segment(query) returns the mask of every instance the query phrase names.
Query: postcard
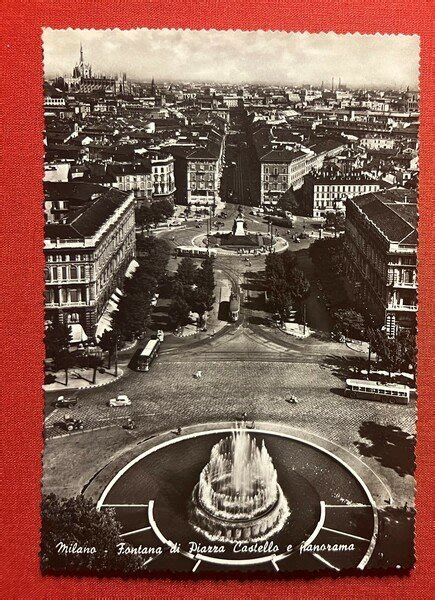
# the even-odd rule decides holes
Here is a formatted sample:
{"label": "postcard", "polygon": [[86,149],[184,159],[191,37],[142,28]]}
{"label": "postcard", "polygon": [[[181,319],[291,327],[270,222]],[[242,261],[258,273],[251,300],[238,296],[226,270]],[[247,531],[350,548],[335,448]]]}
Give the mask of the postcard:
{"label": "postcard", "polygon": [[44,29],[42,34],[44,69],[44,235],[45,281],[44,441],[42,493],[41,570],[47,574],[148,576],[161,574],[330,573],[378,570],[399,573],[414,565],[417,281],[419,140],[419,37],[415,35],[372,35],[273,31],[142,29]]}

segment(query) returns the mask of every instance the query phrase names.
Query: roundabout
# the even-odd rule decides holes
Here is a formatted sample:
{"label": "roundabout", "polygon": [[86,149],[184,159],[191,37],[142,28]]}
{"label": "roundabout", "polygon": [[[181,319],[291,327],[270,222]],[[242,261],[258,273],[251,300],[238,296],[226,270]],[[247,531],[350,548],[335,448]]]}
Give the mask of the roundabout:
{"label": "roundabout", "polygon": [[[274,242],[271,248],[273,252],[278,253],[282,252],[289,248],[288,242],[283,238],[279,236],[274,236]],[[207,248],[207,235],[203,233],[195,235],[191,240],[191,246],[198,248]],[[240,253],[240,249],[234,249],[224,248],[217,246],[209,246],[216,251],[218,255],[227,256],[238,256]],[[248,253],[252,252],[257,256],[265,256],[270,250],[270,245],[261,249],[250,249],[244,250],[244,253]],[[211,231],[211,235],[212,235],[218,232]],[[228,232],[220,232],[223,233],[230,233]]]}
{"label": "roundabout", "polygon": [[[356,568],[364,569],[370,559],[377,537],[377,510],[371,492],[364,481],[365,465],[358,459],[348,462],[313,441],[267,424],[259,424],[258,428],[240,430],[258,447],[265,448],[276,473],[279,491],[278,499],[289,507],[277,527],[263,528],[262,535],[247,534],[243,527],[247,515],[236,515],[231,526],[231,539],[223,539],[222,535],[213,536],[192,518],[192,499],[198,494],[198,483],[214,447],[241,429],[232,426],[209,424],[189,429],[182,435],[165,434],[146,443],[147,449],[138,448],[117,458],[115,462],[97,474],[88,491],[96,498],[98,510],[114,509],[122,527],[122,539],[139,553],[146,547],[156,554],[146,561],[148,569],[157,572],[168,568],[182,572],[201,570],[227,570],[233,568],[283,571]],[[208,524],[222,522],[222,514],[211,515],[214,506],[207,506]],[[278,501],[273,497],[264,515],[275,510]],[[227,525],[232,505],[227,503],[223,514]],[[237,533],[238,522],[242,522],[240,530],[246,533]],[[240,506],[240,494],[234,501]],[[255,512],[250,528],[257,517]],[[272,489],[269,481],[266,490]],[[218,473],[212,464],[213,473]]]}

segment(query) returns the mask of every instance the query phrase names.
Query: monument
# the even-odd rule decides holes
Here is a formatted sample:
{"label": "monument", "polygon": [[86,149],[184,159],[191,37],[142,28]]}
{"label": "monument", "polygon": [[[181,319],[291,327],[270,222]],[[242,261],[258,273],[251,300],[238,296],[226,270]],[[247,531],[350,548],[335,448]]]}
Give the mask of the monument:
{"label": "monument", "polygon": [[210,460],[201,472],[199,481],[193,490],[190,515],[190,523],[209,540],[234,543],[240,540],[259,541],[266,540],[283,527],[290,513],[287,501],[277,480],[277,473],[263,441],[260,448],[255,439],[245,429],[237,428],[231,435],[222,439],[212,447]]}
{"label": "monument", "polygon": [[242,214],[240,213],[239,213],[234,222],[233,229],[233,235],[236,236],[245,236],[245,222]]}
{"label": "monument", "polygon": [[235,249],[250,250],[260,248],[264,245],[263,236],[259,233],[247,233],[246,221],[241,211],[240,211],[234,221],[231,232],[216,234],[216,240],[221,247]]}

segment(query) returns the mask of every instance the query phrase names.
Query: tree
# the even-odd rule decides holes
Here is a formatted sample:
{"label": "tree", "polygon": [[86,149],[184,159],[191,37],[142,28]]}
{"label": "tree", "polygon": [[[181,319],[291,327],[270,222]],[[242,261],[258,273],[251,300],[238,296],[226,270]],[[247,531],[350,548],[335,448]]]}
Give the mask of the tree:
{"label": "tree", "polygon": [[186,325],[189,321],[190,308],[188,304],[183,296],[176,296],[173,300],[170,306],[169,312],[171,320],[174,326],[177,327]]}
{"label": "tree", "polygon": [[400,330],[398,335],[400,343],[403,345],[403,350],[404,364],[401,366],[404,368],[410,369],[413,374],[415,374],[417,363],[417,342],[415,333],[413,331],[406,329]]}
{"label": "tree", "polygon": [[[117,359],[117,347],[119,343],[119,333],[113,330],[105,330],[100,338],[99,345],[103,351],[108,353],[108,369],[112,368],[111,367],[111,362],[113,357],[115,356],[115,362]],[[117,365],[115,363],[115,371]]]}
{"label": "tree", "polygon": [[266,281],[269,282],[274,279],[286,279],[286,273],[283,261],[280,255],[275,253],[271,253],[266,256],[265,274],[266,276]]}
{"label": "tree", "polygon": [[363,316],[359,313],[352,309],[339,309],[334,315],[336,322],[338,327],[347,338],[351,333],[360,336],[365,326],[365,322]]}
{"label": "tree", "polygon": [[67,349],[72,338],[72,333],[70,325],[60,323],[56,320],[45,329],[45,335],[44,340],[46,351],[46,357],[56,359],[63,349]]}
{"label": "tree", "polygon": [[157,282],[156,273],[152,273],[143,263],[141,263],[131,278],[127,278],[125,282],[124,289],[125,294],[136,294],[134,293],[150,294],[154,293],[157,287]]}
{"label": "tree", "polygon": [[345,225],[345,214],[341,211],[333,211],[335,212],[327,211],[325,219],[326,219],[325,224],[328,227],[333,227],[336,231],[344,229]]}
{"label": "tree", "polygon": [[97,369],[102,366],[103,362],[102,357],[98,355],[93,354],[89,354],[82,357],[81,364],[85,367],[93,369],[92,385],[96,383],[96,379]]}
{"label": "tree", "polygon": [[342,270],[343,260],[343,237],[337,238],[327,238],[315,240],[309,247],[309,254],[313,263],[320,271],[325,270],[336,274],[340,274]]}
{"label": "tree", "polygon": [[403,364],[405,359],[404,347],[399,338],[392,338],[387,340],[384,349],[383,361],[389,373],[390,378],[392,372],[396,372],[401,370]]}
{"label": "tree", "polygon": [[392,372],[397,372],[411,368],[411,372],[415,372],[417,349],[415,335],[413,332],[406,330],[401,330],[395,338],[389,338],[384,331],[375,330],[371,340],[372,346],[385,369],[388,370],[390,377]]}
{"label": "tree", "polygon": [[203,298],[206,306],[206,310],[211,310],[214,302],[214,290],[215,286],[214,269],[214,260],[208,256],[201,262],[201,267],[198,271],[196,281],[198,290],[198,295]]}
{"label": "tree", "polygon": [[201,326],[204,322],[204,316],[207,311],[211,310],[213,303],[213,297],[210,298],[210,296],[200,285],[195,291],[193,297],[193,302],[192,307],[193,311],[198,313],[199,317],[199,323]]}
{"label": "tree", "polygon": [[69,378],[69,369],[76,366],[76,360],[73,354],[66,349],[62,349],[59,353],[56,358],[56,365],[60,370],[64,370],[65,374],[65,386],[68,386]]}
{"label": "tree", "polygon": [[294,270],[296,266],[296,257],[294,252],[288,249],[278,255],[279,259],[282,263],[284,270],[285,274],[287,278],[291,277]]}
{"label": "tree", "polygon": [[162,239],[155,237],[142,234],[137,237],[136,246],[137,253],[139,258],[144,257],[152,258],[153,259],[160,258],[164,261],[168,261],[171,254],[171,247],[169,243]]}
{"label": "tree", "polygon": [[277,207],[281,209],[292,213],[298,209],[299,204],[298,200],[295,194],[290,187],[287,191],[282,194],[278,201]]}
{"label": "tree", "polygon": [[286,321],[289,319],[292,308],[293,308],[292,299],[288,283],[281,278],[272,278],[269,282],[269,300],[272,310],[277,313],[282,321]]}
{"label": "tree", "polygon": [[165,200],[156,201],[151,204],[151,214],[153,222],[157,224],[162,221],[165,221],[173,215],[174,209],[173,205],[170,201],[163,199]]}
{"label": "tree", "polygon": [[119,303],[117,311],[112,322],[113,328],[119,333],[123,335],[126,339],[131,340],[141,335],[145,332],[150,316],[150,297],[148,293],[128,293],[122,297]]}
{"label": "tree", "polygon": [[163,218],[168,219],[172,217],[174,212],[174,207],[173,203],[168,200],[164,199],[157,203],[160,213]]}
{"label": "tree", "polygon": [[309,294],[310,288],[310,284],[306,276],[300,269],[294,268],[290,275],[289,280],[290,293],[293,301],[295,304],[300,305],[302,301],[306,299]]}
{"label": "tree", "polygon": [[145,203],[143,203],[137,207],[135,212],[136,224],[140,226],[142,230],[142,236],[145,229],[149,229],[150,225],[154,223],[154,215],[150,205]]}
{"label": "tree", "polygon": [[190,257],[184,257],[180,262],[177,269],[176,276],[177,280],[181,282],[183,286],[191,286],[196,283],[197,275],[197,270],[193,261]]}
{"label": "tree", "polygon": [[[125,541],[120,537],[122,532],[120,523],[115,519],[115,513],[113,509],[97,510],[93,501],[81,495],[74,498],[64,499],[57,497],[54,493],[43,497],[42,504],[41,550],[40,554],[42,571],[50,573],[79,574],[117,573],[121,574],[134,573],[144,568],[144,560],[135,554],[119,553],[118,545]],[[77,548],[86,548],[88,552],[66,552],[65,548],[72,548],[75,544]]]}

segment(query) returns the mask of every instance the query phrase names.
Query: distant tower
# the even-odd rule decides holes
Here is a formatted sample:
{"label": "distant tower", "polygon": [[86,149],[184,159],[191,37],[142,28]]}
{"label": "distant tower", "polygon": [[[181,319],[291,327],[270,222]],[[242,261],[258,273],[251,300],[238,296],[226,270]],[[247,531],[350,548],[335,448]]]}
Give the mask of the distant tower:
{"label": "distant tower", "polygon": [[333,92],[334,90],[334,77],[332,77],[331,88]]}
{"label": "distant tower", "polygon": [[82,43],[80,43],[80,53],[79,62],[74,69],[73,73],[73,77],[80,78],[89,78],[92,74],[92,70],[90,65],[84,63],[84,59]]}
{"label": "distant tower", "polygon": [[154,78],[153,76],[151,83],[151,96],[155,96],[156,92],[156,87]]}
{"label": "distant tower", "polygon": [[341,90],[341,78],[339,78],[338,90]]}

